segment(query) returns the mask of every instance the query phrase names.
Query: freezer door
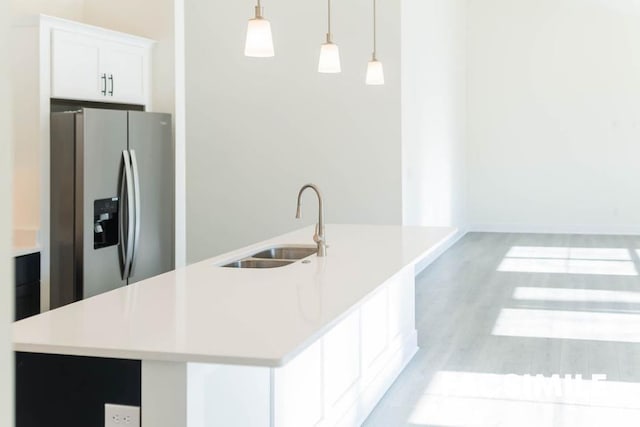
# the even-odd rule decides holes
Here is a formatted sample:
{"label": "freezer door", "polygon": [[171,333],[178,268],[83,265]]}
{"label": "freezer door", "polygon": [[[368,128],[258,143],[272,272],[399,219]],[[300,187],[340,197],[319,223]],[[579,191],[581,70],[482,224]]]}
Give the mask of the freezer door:
{"label": "freezer door", "polygon": [[171,115],[162,113],[150,113],[129,111],[129,149],[134,159],[134,186],[140,189],[136,198],[136,217],[140,219],[136,224],[135,240],[132,270],[129,284],[170,271],[174,268],[174,153],[172,141]]}
{"label": "freezer door", "polygon": [[[96,218],[101,218],[99,212],[110,212],[116,207],[108,201],[117,202],[119,208],[120,179],[123,165],[123,153],[127,148],[127,111],[85,109],[79,115],[82,119],[76,121],[76,134],[78,139],[76,145],[76,176],[80,178],[76,180],[76,191],[77,197],[76,208],[82,210],[76,213],[78,218],[83,218],[83,222],[78,222],[77,239],[81,239],[82,259],[75,260],[83,271],[82,298],[88,298],[114,289],[126,285],[126,281],[122,278],[120,246],[123,242],[113,245],[96,245]],[[101,227],[109,227],[106,221]],[[115,220],[115,216],[111,214],[110,219]],[[99,209],[97,217],[95,209]],[[118,229],[123,225],[118,223]]]}

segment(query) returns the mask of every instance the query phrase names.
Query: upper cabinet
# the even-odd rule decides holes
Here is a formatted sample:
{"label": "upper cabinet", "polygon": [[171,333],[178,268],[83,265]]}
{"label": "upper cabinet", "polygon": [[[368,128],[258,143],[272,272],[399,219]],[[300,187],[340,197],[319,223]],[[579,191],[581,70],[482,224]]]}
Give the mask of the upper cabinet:
{"label": "upper cabinet", "polygon": [[66,29],[52,28],[51,33],[51,98],[134,104],[146,104],[150,83],[149,65],[151,44],[142,39],[133,36],[129,37],[121,35],[114,39],[105,38],[104,34]]}

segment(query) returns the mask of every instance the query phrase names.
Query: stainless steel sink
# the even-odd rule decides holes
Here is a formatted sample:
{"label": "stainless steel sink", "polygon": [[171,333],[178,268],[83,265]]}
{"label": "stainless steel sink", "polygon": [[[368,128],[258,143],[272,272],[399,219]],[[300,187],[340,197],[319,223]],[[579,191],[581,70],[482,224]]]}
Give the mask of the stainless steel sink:
{"label": "stainless steel sink", "polygon": [[294,261],[285,260],[263,259],[255,259],[249,258],[232,262],[223,266],[223,267],[238,268],[273,268],[282,267],[293,263]]}
{"label": "stainless steel sink", "polygon": [[317,248],[301,247],[274,247],[260,252],[253,255],[252,254],[252,258],[270,259],[289,260],[298,260],[309,256],[317,252]]}

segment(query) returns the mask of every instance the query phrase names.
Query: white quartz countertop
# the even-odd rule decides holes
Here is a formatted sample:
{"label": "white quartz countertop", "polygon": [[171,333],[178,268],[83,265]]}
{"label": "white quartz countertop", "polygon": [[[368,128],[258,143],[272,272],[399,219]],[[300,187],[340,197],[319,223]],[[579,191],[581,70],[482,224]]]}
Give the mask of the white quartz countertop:
{"label": "white quartz countertop", "polygon": [[40,246],[36,245],[32,246],[14,246],[13,249],[13,256],[16,257],[33,254],[41,251],[41,250]]}
{"label": "white quartz countertop", "polygon": [[327,225],[328,257],[308,256],[309,263],[299,262],[275,269],[240,269],[219,267],[225,263],[275,245],[290,244],[312,246],[313,229],[309,227],[131,285],[17,322],[13,325],[14,349],[18,351],[149,360],[198,362],[266,366],[281,366],[316,340],[378,287],[406,266],[414,265],[434,252],[457,232],[454,228],[351,225]]}

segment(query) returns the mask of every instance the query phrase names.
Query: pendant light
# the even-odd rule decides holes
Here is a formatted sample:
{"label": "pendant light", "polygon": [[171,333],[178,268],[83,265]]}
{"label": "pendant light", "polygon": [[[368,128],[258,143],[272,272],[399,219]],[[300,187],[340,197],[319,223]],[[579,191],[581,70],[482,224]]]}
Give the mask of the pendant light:
{"label": "pendant light", "polygon": [[339,49],[337,45],[332,42],[331,25],[331,0],[328,0],[328,31],[326,37],[326,43],[322,44],[320,54],[318,69],[318,72],[323,73],[340,73],[341,71]]}
{"label": "pendant light", "polygon": [[245,49],[245,56],[252,57],[274,57],[274,51],[271,28],[270,22],[263,17],[263,9],[260,0],[257,0],[257,4],[255,7],[255,17],[248,21]]}
{"label": "pendant light", "polygon": [[377,60],[376,54],[377,49],[376,28],[376,0],[373,0],[373,50],[372,59],[368,63],[366,78],[366,85],[384,85],[384,75],[383,66],[381,62]]}

